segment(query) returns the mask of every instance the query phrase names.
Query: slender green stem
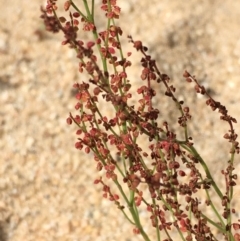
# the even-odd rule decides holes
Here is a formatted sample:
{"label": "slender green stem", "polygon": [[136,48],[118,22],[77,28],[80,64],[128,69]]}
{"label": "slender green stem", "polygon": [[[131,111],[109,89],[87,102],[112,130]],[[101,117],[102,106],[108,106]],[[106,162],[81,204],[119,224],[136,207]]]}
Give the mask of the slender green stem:
{"label": "slender green stem", "polygon": [[225,233],[226,233],[224,222],[223,225],[219,225],[215,222],[206,216],[205,214],[201,213],[202,218],[203,217],[210,223],[214,226],[221,232],[224,234]]}
{"label": "slender green stem", "polygon": [[[159,226],[158,222],[159,224],[158,219],[155,215],[154,219],[155,218],[156,225],[156,229],[157,239],[159,241],[161,241],[161,236],[159,228],[157,227]],[[156,203],[155,199],[152,199],[152,202],[154,206],[154,212],[156,212]]]}
{"label": "slender green stem", "polygon": [[[207,177],[211,183],[211,184],[214,188],[214,189],[218,194],[221,199],[222,199],[223,196],[220,190],[216,184],[206,164],[202,158],[200,156],[196,150],[193,146],[189,147],[185,145],[182,145],[183,148],[188,150],[188,152],[192,152],[195,157],[200,161],[200,163],[204,169],[205,173],[206,173]],[[210,199],[210,205],[213,211],[223,226],[225,226],[224,222],[221,216],[211,200],[211,198],[208,190],[206,188],[205,191],[208,198],[209,201]],[[200,177],[203,182],[204,180],[201,175]]]}
{"label": "slender green stem", "polygon": [[207,178],[211,180],[211,183],[214,189],[220,198],[222,199],[223,195],[222,193],[215,182],[208,168],[208,167],[202,158],[193,146],[189,147],[185,145],[182,145],[183,148],[189,150],[190,148],[191,153],[198,159],[204,170],[206,174]]}

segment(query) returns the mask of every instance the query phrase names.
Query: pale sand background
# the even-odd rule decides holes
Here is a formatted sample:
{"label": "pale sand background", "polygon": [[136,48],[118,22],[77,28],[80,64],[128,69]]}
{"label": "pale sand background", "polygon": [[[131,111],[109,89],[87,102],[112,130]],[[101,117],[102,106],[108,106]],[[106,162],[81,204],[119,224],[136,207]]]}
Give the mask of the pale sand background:
{"label": "pale sand background", "polygon": [[[101,241],[133,241],[142,239],[131,235],[132,227],[123,219],[114,206],[101,198],[101,189],[91,184],[96,176],[95,165],[90,156],[84,156],[74,149],[75,135],[75,128],[67,126],[65,120],[69,112],[74,110],[75,101],[72,92],[72,84],[80,79],[74,52],[66,47],[61,46],[62,35],[45,34],[39,11],[42,1],[28,1],[0,0],[0,155],[0,216],[10,241],[31,241],[59,240],[86,241],[90,240]],[[191,125],[192,135],[200,139],[196,145],[214,170],[215,177],[221,182],[223,177],[218,173],[228,159],[228,147],[222,137],[229,127],[218,120],[219,116],[206,108],[202,98],[196,98],[191,86],[183,81],[182,74],[185,69],[196,75],[199,80],[212,91],[214,97],[227,106],[230,112],[240,121],[239,101],[240,73],[240,2],[232,0],[225,1],[217,0],[205,1],[193,0],[184,2],[179,0],[125,1],[121,2],[123,12],[121,26],[125,33],[123,39],[125,51],[133,50],[127,42],[126,34],[131,34],[135,39],[140,39],[146,44],[159,63],[160,69],[171,77],[175,86],[178,86],[179,96],[188,102],[194,117]],[[160,97],[159,106],[164,118],[174,119],[174,110],[168,102],[162,102]],[[131,75],[135,83],[139,83],[138,72],[138,54],[134,54]],[[239,134],[240,129],[237,123],[236,129]],[[99,26],[104,21],[100,17]],[[235,195],[237,201],[239,196],[237,191]],[[0,240],[5,241],[2,233]],[[239,163],[239,155],[235,159]]]}

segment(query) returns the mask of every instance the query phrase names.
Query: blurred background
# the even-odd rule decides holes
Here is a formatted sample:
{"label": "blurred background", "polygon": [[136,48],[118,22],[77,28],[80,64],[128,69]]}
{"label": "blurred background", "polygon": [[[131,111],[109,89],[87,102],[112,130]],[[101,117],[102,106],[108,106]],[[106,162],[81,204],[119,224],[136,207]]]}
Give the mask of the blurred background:
{"label": "blurred background", "polygon": [[[0,0],[0,170],[0,241],[36,240],[83,241],[93,240],[100,241],[130,241],[141,240],[139,236],[130,235],[132,228],[121,216],[116,207],[102,198],[100,187],[94,186],[93,182],[97,176],[94,163],[90,156],[86,156],[74,148],[76,127],[65,125],[68,112],[74,112],[75,101],[72,86],[77,81],[83,80],[87,81],[87,77],[78,73],[78,63],[73,50],[61,45],[63,38],[61,34],[51,34],[46,32],[41,17],[40,6],[45,3],[39,0],[33,1]],[[229,158],[228,154],[229,146],[222,137],[228,130],[228,126],[219,120],[219,115],[206,107],[204,98],[196,97],[192,85],[186,84],[182,76],[185,69],[195,76],[219,102],[227,106],[230,114],[240,121],[239,95],[240,79],[240,2],[232,0],[190,0],[185,2],[176,0],[129,1],[118,0],[122,13],[119,23],[123,31],[123,46],[125,53],[133,50],[126,36],[131,34],[135,40],[140,40],[149,47],[149,51],[156,60],[161,71],[169,75],[177,89],[177,94],[190,108],[193,118],[190,126],[191,134],[197,140],[196,147],[213,169],[215,177],[221,181],[220,171]],[[174,106],[166,102],[159,97],[159,107],[163,117],[171,123],[173,129],[177,129]],[[133,65],[129,74],[134,83],[139,83],[139,63],[141,56],[135,52],[131,58]],[[100,28],[104,26],[104,20],[100,7],[100,1],[96,1],[96,18]],[[58,0],[61,10],[64,1]],[[236,133],[240,131],[239,124],[236,124]],[[238,198],[238,188],[234,194]],[[78,38],[87,38],[85,34]],[[239,164],[239,155],[235,161]]]}

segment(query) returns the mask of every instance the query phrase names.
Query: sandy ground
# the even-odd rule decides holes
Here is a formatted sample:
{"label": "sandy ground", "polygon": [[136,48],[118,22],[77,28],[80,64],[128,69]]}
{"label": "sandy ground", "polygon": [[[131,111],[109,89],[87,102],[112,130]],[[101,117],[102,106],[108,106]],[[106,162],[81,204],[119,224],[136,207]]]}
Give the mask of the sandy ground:
{"label": "sandy ground", "polygon": [[[0,140],[0,218],[1,222],[0,241],[36,241],[50,240],[68,241],[110,240],[127,241],[141,240],[140,237],[130,235],[132,228],[109,202],[102,199],[100,188],[92,184],[96,176],[95,165],[90,156],[86,156],[74,149],[75,137],[75,128],[67,126],[65,121],[70,111],[74,111],[75,102],[71,84],[82,79],[77,70],[78,63],[72,50],[60,45],[63,36],[46,33],[40,18],[40,6],[43,1],[28,1],[0,0]],[[185,2],[176,0],[126,1],[121,0],[122,20],[120,25],[124,32],[123,41],[126,52],[133,49],[127,42],[127,35],[131,34],[135,39],[142,39],[158,62],[161,70],[169,75],[178,89],[178,95],[188,103],[194,116],[190,127],[193,137],[198,139],[196,145],[202,155],[210,164],[215,177],[221,181],[220,171],[228,159],[228,144],[221,138],[229,127],[220,121],[217,113],[213,113],[205,106],[204,99],[196,97],[190,85],[186,85],[181,75],[185,69],[193,74],[210,90],[214,97],[228,107],[230,113],[240,121],[239,95],[240,79],[240,1],[229,0],[225,1],[217,0],[191,0]],[[169,103],[162,102],[159,96],[159,107],[166,119],[173,120],[175,111]],[[138,81],[139,54],[134,54],[131,76]],[[235,192],[236,206],[239,206],[238,198],[239,188]],[[236,156],[237,170],[239,170],[239,156]],[[240,132],[239,123],[235,131]],[[99,17],[100,27],[103,20]]]}

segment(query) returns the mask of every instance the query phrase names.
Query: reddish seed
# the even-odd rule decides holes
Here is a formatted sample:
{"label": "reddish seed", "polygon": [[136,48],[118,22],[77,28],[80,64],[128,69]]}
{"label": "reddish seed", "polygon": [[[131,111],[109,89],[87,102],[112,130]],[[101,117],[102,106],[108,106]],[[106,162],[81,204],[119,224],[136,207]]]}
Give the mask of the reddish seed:
{"label": "reddish seed", "polygon": [[107,198],[108,194],[107,196],[107,193],[104,193],[103,196],[105,198]]}
{"label": "reddish seed", "polygon": [[76,131],[76,135],[80,135],[82,132],[82,130],[80,129]]}
{"label": "reddish seed", "polygon": [[101,180],[97,179],[94,181],[94,184],[98,184],[100,181]]}
{"label": "reddish seed", "polygon": [[62,23],[65,23],[66,22],[66,18],[64,17],[59,17],[59,21]]}
{"label": "reddish seed", "polygon": [[86,154],[90,153],[90,148],[88,147],[85,148],[85,153],[88,153]]}
{"label": "reddish seed", "polygon": [[229,182],[229,185],[232,186],[236,186],[236,182],[232,180],[232,181]]}
{"label": "reddish seed", "polygon": [[83,46],[84,44],[84,42],[80,40],[77,42],[79,46]]}
{"label": "reddish seed", "polygon": [[97,170],[100,171],[102,170],[103,166],[101,162],[98,162],[97,165]]}
{"label": "reddish seed", "polygon": [[142,42],[140,41],[135,41],[134,43],[134,47],[138,50],[142,49]]}
{"label": "reddish seed", "polygon": [[73,22],[74,26],[78,26],[79,25],[79,21],[75,19],[74,20]]}
{"label": "reddish seed", "polygon": [[64,10],[67,11],[68,11],[71,5],[70,1],[66,1],[64,4]]}
{"label": "reddish seed", "polygon": [[73,17],[77,18],[81,15],[77,12],[74,12],[73,15]]}
{"label": "reddish seed", "polygon": [[143,152],[143,156],[146,157],[149,155],[145,152]]}
{"label": "reddish seed", "polygon": [[82,105],[78,102],[75,106],[75,109],[78,110],[81,106]]}
{"label": "reddish seed", "polygon": [[233,123],[237,123],[237,120],[235,118],[231,118],[231,119]]}
{"label": "reddish seed", "polygon": [[114,199],[114,200],[118,200],[119,198],[120,197],[116,194],[113,195]]}
{"label": "reddish seed", "polygon": [[74,83],[73,88],[74,88],[78,89],[79,88],[79,84],[78,83]]}
{"label": "reddish seed", "polygon": [[87,43],[87,48],[89,49],[93,47],[95,44],[94,42],[90,41]]}
{"label": "reddish seed", "polygon": [[123,78],[127,78],[127,73],[126,72],[122,72],[118,75]]}
{"label": "reddish seed", "polygon": [[68,120],[66,120],[68,125],[71,125],[72,124],[72,120],[69,116],[67,119]]}
{"label": "reddish seed", "polygon": [[78,149],[82,149],[83,146],[82,146],[81,142],[76,142],[75,144],[75,148]]}
{"label": "reddish seed", "polygon": [[96,87],[96,89],[95,87],[93,91],[94,95],[98,95],[101,91],[102,90],[98,87]]}
{"label": "reddish seed", "polygon": [[151,206],[149,204],[147,207],[147,211],[152,212],[153,210]]}
{"label": "reddish seed", "polygon": [[235,230],[239,230],[240,228],[240,224],[236,223],[232,223],[234,224],[232,225],[234,229]]}
{"label": "reddish seed", "polygon": [[179,170],[179,175],[183,177],[184,176],[186,175],[184,171],[183,170]]}
{"label": "reddish seed", "polygon": [[134,234],[140,234],[140,230],[138,228],[134,228],[133,231]]}
{"label": "reddish seed", "polygon": [[96,44],[101,44],[101,39],[99,37],[96,41]]}
{"label": "reddish seed", "polygon": [[81,93],[77,93],[75,96],[76,99],[80,100],[81,98]]}
{"label": "reddish seed", "polygon": [[196,86],[194,87],[197,93],[200,93],[201,90],[199,86],[198,85],[194,85]]}
{"label": "reddish seed", "polygon": [[223,217],[223,218],[227,219],[228,215],[228,214],[225,210],[222,215]]}
{"label": "reddish seed", "polygon": [[237,174],[233,174],[235,175],[232,175],[232,178],[236,180],[237,180]]}
{"label": "reddish seed", "polygon": [[110,54],[115,54],[115,49],[111,47],[110,48],[109,46],[108,51]]}
{"label": "reddish seed", "polygon": [[63,40],[65,41],[61,41],[63,42],[60,44],[65,45],[70,41],[67,40]]}
{"label": "reddish seed", "polygon": [[185,70],[184,74],[183,72],[183,77],[186,77],[184,78],[190,77],[190,74]]}
{"label": "reddish seed", "polygon": [[228,133],[227,133],[223,136],[225,139],[229,139],[230,137]]}
{"label": "reddish seed", "polygon": [[174,162],[174,168],[177,169],[181,166],[180,165],[178,162]]}
{"label": "reddish seed", "polygon": [[78,124],[79,123],[81,122],[81,117],[78,115],[76,115],[75,120]]}
{"label": "reddish seed", "polygon": [[234,235],[234,240],[236,241],[240,241],[240,234],[236,233]]}

